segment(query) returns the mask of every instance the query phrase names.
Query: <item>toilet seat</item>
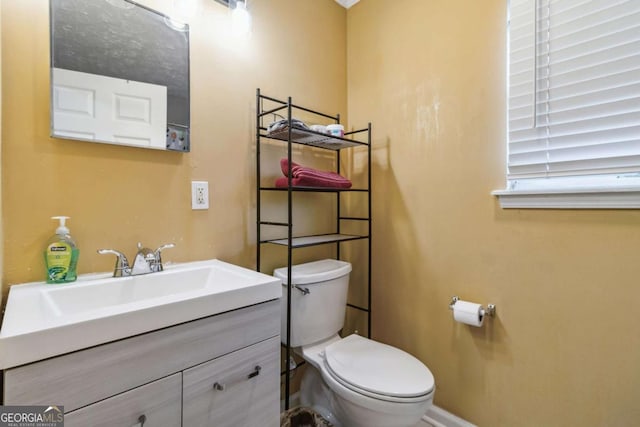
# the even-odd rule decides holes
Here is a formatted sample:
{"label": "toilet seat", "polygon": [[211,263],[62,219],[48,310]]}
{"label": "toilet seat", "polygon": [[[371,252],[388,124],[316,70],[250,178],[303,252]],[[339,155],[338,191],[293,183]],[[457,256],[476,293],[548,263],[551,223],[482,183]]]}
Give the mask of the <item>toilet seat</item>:
{"label": "toilet seat", "polygon": [[434,389],[434,377],[427,367],[417,359],[409,354],[397,348],[361,337],[357,335],[351,335],[329,345],[325,349],[322,370],[333,379],[345,387],[357,393],[379,400],[390,402],[402,402],[406,403],[424,401]]}

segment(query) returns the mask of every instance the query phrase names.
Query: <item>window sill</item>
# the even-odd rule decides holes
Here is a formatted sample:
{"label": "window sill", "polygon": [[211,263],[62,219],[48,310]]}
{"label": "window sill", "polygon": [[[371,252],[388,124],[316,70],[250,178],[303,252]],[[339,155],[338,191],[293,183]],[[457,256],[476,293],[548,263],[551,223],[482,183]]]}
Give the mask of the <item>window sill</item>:
{"label": "window sill", "polygon": [[640,187],[626,187],[622,188],[593,188],[546,190],[495,190],[491,194],[498,197],[502,208],[507,209],[513,208],[522,209],[640,209]]}

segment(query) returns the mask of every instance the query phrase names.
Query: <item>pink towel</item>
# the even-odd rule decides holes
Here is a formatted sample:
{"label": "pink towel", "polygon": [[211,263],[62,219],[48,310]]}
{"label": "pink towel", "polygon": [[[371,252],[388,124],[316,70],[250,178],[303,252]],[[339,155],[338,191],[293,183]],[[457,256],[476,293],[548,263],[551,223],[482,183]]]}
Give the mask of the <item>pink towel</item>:
{"label": "pink towel", "polygon": [[[282,174],[286,177],[288,177],[289,173],[288,160],[287,158],[282,158],[280,162]],[[291,162],[291,165],[292,169],[298,168],[300,167],[297,163]]]}
{"label": "pink towel", "polygon": [[[334,172],[324,171],[320,171],[312,168],[301,166],[291,161],[292,185],[297,186],[313,186],[320,187],[343,188],[349,188],[353,185],[350,180]],[[289,168],[289,164],[288,159],[284,158],[280,161],[282,173],[288,178]],[[276,187],[286,187],[288,183],[286,178],[279,178],[276,182]]]}
{"label": "pink towel", "polygon": [[[297,187],[307,187],[305,186],[314,187],[343,188],[349,188],[353,185],[350,181],[344,182],[334,182],[324,181],[317,179],[301,177],[303,178],[296,178],[292,177],[292,186]],[[288,177],[280,177],[275,181],[275,186],[279,188],[286,188],[288,185]]]}

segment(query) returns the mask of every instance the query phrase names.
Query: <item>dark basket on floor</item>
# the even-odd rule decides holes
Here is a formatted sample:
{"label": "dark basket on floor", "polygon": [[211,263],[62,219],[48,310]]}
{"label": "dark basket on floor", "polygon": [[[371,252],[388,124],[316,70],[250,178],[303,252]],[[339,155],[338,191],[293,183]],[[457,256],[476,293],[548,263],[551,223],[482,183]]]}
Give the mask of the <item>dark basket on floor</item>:
{"label": "dark basket on floor", "polygon": [[281,413],[280,422],[281,427],[332,427],[331,423],[327,421],[315,411],[313,409],[298,407],[287,410],[289,411]]}

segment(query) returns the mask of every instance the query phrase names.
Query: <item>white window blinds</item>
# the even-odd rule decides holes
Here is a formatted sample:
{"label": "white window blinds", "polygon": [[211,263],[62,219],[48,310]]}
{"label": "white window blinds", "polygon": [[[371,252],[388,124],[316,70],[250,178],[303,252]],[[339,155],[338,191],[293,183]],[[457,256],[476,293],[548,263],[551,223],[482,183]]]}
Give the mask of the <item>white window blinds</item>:
{"label": "white window blinds", "polygon": [[508,175],[510,189],[519,181],[530,178],[543,178],[640,172],[640,0],[511,0],[509,34]]}

